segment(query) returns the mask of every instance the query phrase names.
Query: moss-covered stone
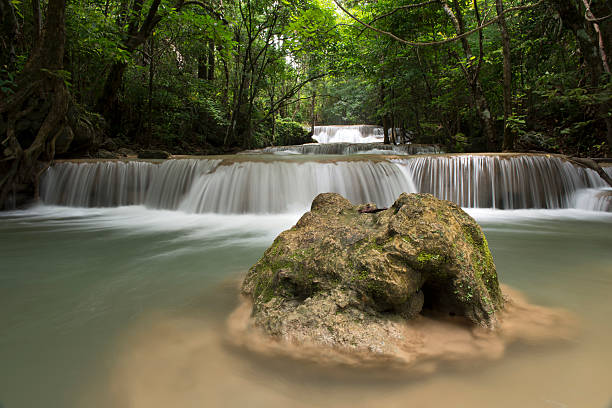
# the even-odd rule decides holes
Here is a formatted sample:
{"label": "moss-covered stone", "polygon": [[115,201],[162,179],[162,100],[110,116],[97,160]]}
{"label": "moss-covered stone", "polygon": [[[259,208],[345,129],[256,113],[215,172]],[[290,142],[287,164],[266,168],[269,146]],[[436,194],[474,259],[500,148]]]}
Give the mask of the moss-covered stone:
{"label": "moss-covered stone", "polygon": [[478,325],[493,327],[496,323],[496,314],[503,302],[492,257],[482,230],[472,218],[453,203],[437,199],[429,194],[402,194],[390,208],[384,211],[364,213],[339,194],[327,193],[316,197],[309,212],[303,215],[294,227],[280,234],[264,255],[250,270],[242,285],[242,292],[253,299],[253,318],[256,325],[275,336],[291,337],[291,332],[302,332],[301,337],[324,335],[332,345],[360,343],[375,333],[352,335],[361,327],[370,329],[383,319],[412,319],[424,310],[439,314],[463,316]]}

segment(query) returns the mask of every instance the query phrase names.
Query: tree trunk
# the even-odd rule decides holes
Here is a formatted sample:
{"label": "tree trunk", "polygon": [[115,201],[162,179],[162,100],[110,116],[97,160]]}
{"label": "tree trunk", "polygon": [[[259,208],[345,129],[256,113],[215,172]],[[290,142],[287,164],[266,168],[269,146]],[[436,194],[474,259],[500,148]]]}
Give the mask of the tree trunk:
{"label": "tree trunk", "polygon": [[42,20],[40,6],[40,0],[32,0],[33,24],[33,48],[38,47],[41,38],[42,30]]}
{"label": "tree trunk", "polygon": [[[496,134],[490,109],[479,78],[480,64],[482,60],[482,30],[479,33],[479,43],[481,52],[478,64],[474,65],[474,57],[466,37],[462,37],[460,41],[466,58],[467,64],[466,68],[460,64],[462,68],[470,89],[472,98],[482,125],[485,137],[487,150],[492,151],[496,150]],[[453,1],[454,12],[445,0],[442,5],[446,13],[450,18],[453,23],[457,35],[463,35],[464,31],[464,25],[462,13],[457,1]],[[475,13],[478,21],[480,21],[479,12],[474,1]]]}
{"label": "tree trunk", "polygon": [[311,137],[314,136],[316,121],[315,111],[316,99],[316,91],[313,91],[311,105]]}
{"label": "tree trunk", "polygon": [[390,144],[389,131],[389,121],[388,116],[389,115],[385,114],[382,119],[383,124],[384,140],[384,144]]}
{"label": "tree trunk", "polygon": [[[135,0],[132,4],[129,15],[128,22],[127,39],[123,41],[123,46],[126,51],[131,53],[148,40],[157,24],[161,21],[161,17],[157,13],[161,0],[153,0],[150,6],[144,21],[140,22],[144,0]],[[123,75],[127,67],[127,63],[123,62],[115,62],[111,67],[110,71],[106,79],[103,92],[97,103],[96,110],[109,120],[112,134],[119,125],[117,118],[116,104],[118,99],[118,92],[122,84]]]}
{"label": "tree trunk", "polygon": [[118,100],[118,91],[121,87],[123,75],[127,67],[127,64],[123,62],[115,62],[111,67],[111,69],[106,79],[102,95],[97,104],[96,111],[102,114],[108,121],[111,127],[111,134],[114,134],[119,123],[119,112],[117,104]]}
{"label": "tree trunk", "polygon": [[153,97],[154,80],[155,70],[155,50],[154,37],[152,37],[149,42],[150,47],[149,51],[150,55],[149,74],[148,83],[148,115],[146,137],[146,145],[150,147],[152,139],[152,135],[153,131],[152,126],[153,119],[152,115]]}
{"label": "tree trunk", "polygon": [[55,142],[62,133],[69,131],[67,115],[70,98],[62,73],[65,38],[65,0],[50,0],[48,4],[47,17],[40,45],[34,49],[17,82],[17,91],[0,102],[0,129],[2,130],[3,150],[0,162],[0,208],[9,208],[21,205],[37,195],[38,177],[48,162],[53,159],[55,152]]}
{"label": "tree trunk", "polygon": [[[607,56],[605,49],[606,40],[605,36],[601,36],[601,31],[608,32],[603,25],[595,30],[592,23],[586,19],[588,9],[583,8],[582,0],[555,0],[553,3],[556,10],[560,15],[563,25],[572,31],[576,38],[587,69],[589,85],[594,89],[600,89],[602,74],[609,68],[607,64]],[[610,111],[610,102],[604,100],[600,105],[599,110],[606,127],[606,137],[609,145],[612,147],[612,118],[608,116]]]}
{"label": "tree trunk", "polygon": [[496,0],[496,10],[499,18],[498,23],[501,35],[502,42],[503,62],[503,104],[504,108],[503,131],[503,141],[502,150],[513,150],[514,146],[514,135],[508,124],[508,117],[512,115],[512,89],[511,68],[510,39],[505,18],[503,14],[503,0]]}
{"label": "tree trunk", "polygon": [[200,79],[206,79],[207,77],[207,71],[206,60],[204,56],[200,55],[198,58],[197,73],[197,78]]}
{"label": "tree trunk", "polygon": [[18,32],[18,24],[13,3],[9,0],[0,0],[0,66],[7,66],[9,71],[13,71],[14,69],[16,57],[15,44]]}
{"label": "tree trunk", "polygon": [[208,66],[207,77],[208,81],[214,81],[215,77],[215,45],[213,40],[212,39],[209,41],[208,48]]}
{"label": "tree trunk", "polygon": [[391,130],[391,144],[395,145],[399,143],[397,143],[396,131],[396,127],[395,118],[393,113],[390,114]]}

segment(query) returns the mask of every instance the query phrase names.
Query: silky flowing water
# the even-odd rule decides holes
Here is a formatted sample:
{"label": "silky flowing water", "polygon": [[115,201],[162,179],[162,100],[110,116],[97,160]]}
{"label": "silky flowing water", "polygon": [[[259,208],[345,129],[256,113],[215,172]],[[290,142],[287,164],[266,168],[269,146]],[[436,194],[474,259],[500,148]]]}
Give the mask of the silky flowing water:
{"label": "silky flowing water", "polygon": [[239,280],[279,232],[291,226],[300,214],[250,215],[187,214],[175,211],[149,210],[139,206],[102,209],[83,209],[43,206],[26,211],[2,214],[0,222],[0,399],[3,407],[181,407],[226,406],[232,407],[317,406],[341,407],[402,406],[417,404],[421,407],[465,406],[478,407],[608,407],[612,400],[611,378],[612,298],[612,214],[573,210],[469,210],[484,227],[502,282],[524,292],[532,303],[567,309],[576,315],[580,326],[575,340],[545,345],[515,344],[500,361],[471,361],[461,365],[444,366],[429,375],[414,376],[407,372],[325,368],[296,361],[259,357],[233,347],[226,334],[225,321],[237,303]]}
{"label": "silky flowing water", "polygon": [[[610,408],[612,403],[612,318],[612,224],[611,195],[595,173],[575,166],[558,157],[524,156],[321,157],[297,155],[291,158],[260,155],[174,160],[158,163],[135,161],[67,162],[54,165],[43,177],[42,204],[26,210],[0,213],[0,408],[295,407],[579,407]],[[280,232],[294,225],[317,193],[336,191],[356,202],[369,202],[388,207],[401,192],[428,192],[463,205],[483,225],[502,282],[526,295],[531,303],[569,311],[578,327],[569,339],[538,344],[513,344],[500,358],[443,363],[426,374],[402,370],[326,366],[278,356],[262,356],[237,346],[227,327],[228,318],[239,303],[239,282]]]}

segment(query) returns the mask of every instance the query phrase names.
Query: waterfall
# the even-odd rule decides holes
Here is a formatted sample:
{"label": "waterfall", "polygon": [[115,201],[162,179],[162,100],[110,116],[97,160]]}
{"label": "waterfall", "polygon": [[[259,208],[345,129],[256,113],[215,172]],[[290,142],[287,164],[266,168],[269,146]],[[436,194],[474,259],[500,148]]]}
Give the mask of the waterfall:
{"label": "waterfall", "polygon": [[510,156],[464,155],[454,156],[413,158],[402,162],[409,168],[418,191],[430,193],[440,198],[452,201],[464,207],[511,209],[530,208],[571,208],[575,202],[574,193],[578,190],[595,187],[601,187],[605,184],[594,171],[576,166],[558,157],[529,155]]}
{"label": "waterfall", "polygon": [[279,213],[295,209],[301,211],[308,208],[313,198],[321,192],[337,192],[356,203],[372,202],[380,206],[389,206],[403,191],[416,192],[415,188],[404,166],[385,161],[354,161],[322,163],[316,162],[231,162],[224,163],[220,160],[169,160],[161,164],[134,161],[130,162],[59,163],[51,167],[45,174],[42,181],[41,198],[45,204],[87,207],[103,207],[142,204],[150,208],[178,210],[196,213]]}
{"label": "waterfall", "polygon": [[373,202],[380,206],[390,206],[403,191],[416,192],[411,179],[405,172],[405,168],[389,162],[359,162],[320,163],[316,162],[297,163],[277,162],[245,162],[224,166],[219,166],[214,173],[199,178],[181,204],[180,209],[189,212],[254,213],[278,213],[293,209],[302,210],[308,207],[315,196],[322,192],[338,192],[355,203]]}
{"label": "waterfall", "polygon": [[313,137],[318,143],[365,143],[382,142],[384,138],[384,132],[382,127],[371,125],[350,125],[346,126],[315,126]]}
{"label": "waterfall", "polygon": [[316,155],[340,155],[363,154],[411,155],[444,153],[438,145],[413,144],[393,145],[386,145],[382,143],[323,143],[321,144],[310,144],[290,146],[283,146],[269,147],[257,150],[246,151],[245,154],[254,154],[269,153],[283,155],[297,154]]}
{"label": "waterfall", "polygon": [[579,209],[591,211],[601,211],[612,212],[612,189],[607,188],[605,189],[584,189],[576,192],[574,198],[575,201],[573,207]]}
{"label": "waterfall", "polygon": [[458,155],[454,156],[427,156],[390,159],[374,159],[362,156],[324,161],[284,158],[271,160],[267,157],[229,156],[223,159],[191,159],[169,160],[160,164],[138,161],[67,162],[57,163],[47,170],[41,181],[41,197],[44,204],[89,207],[101,207],[144,204],[147,208],[177,210],[193,213],[280,213],[290,211],[304,211],[317,194],[323,192],[338,192],[355,203],[373,202],[380,206],[389,206],[401,192],[426,192],[466,207],[510,209],[529,208],[578,208],[602,211],[610,211],[611,193],[603,188],[605,184],[594,171],[574,165],[556,156],[532,155]]}
{"label": "waterfall", "polygon": [[210,173],[222,160],[192,159],[169,160],[159,164],[140,161],[118,161],[84,162],[79,163],[71,162],[58,163],[48,169],[41,181],[41,198],[45,204],[84,207],[106,207],[144,204],[152,208],[174,209],[178,206],[180,198],[191,186],[195,177]]}

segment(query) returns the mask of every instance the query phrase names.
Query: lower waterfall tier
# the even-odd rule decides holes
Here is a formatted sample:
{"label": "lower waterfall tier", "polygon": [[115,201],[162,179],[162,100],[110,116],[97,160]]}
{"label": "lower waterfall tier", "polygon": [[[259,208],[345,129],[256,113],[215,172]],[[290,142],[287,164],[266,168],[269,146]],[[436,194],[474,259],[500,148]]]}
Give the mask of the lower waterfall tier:
{"label": "lower waterfall tier", "polygon": [[465,207],[510,209],[537,208],[578,208],[605,211],[609,210],[612,195],[603,188],[605,184],[595,172],[572,164],[557,156],[530,155],[457,155],[453,156],[428,156],[373,160],[340,159],[323,161],[259,160],[235,160],[235,156],[218,159],[189,159],[169,160],[160,164],[141,161],[64,162],[55,164],[42,176],[41,197],[44,204],[83,207],[106,207],[130,205],[144,205],[150,208],[176,210],[194,213],[278,213],[305,209],[316,195],[323,192],[337,192],[356,203],[371,202],[386,208],[401,192],[427,192]]}

